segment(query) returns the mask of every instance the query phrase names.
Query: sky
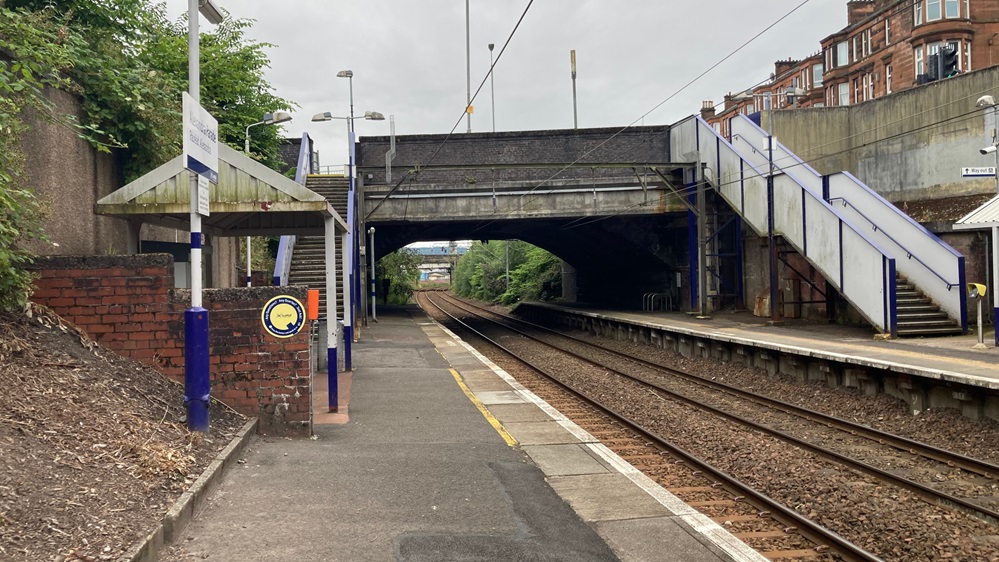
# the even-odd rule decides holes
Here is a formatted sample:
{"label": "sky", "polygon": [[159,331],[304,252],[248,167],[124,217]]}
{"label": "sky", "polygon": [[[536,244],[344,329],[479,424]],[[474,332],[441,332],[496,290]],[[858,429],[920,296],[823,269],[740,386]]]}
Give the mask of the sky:
{"label": "sky", "polygon": [[[348,161],[346,121],[311,122],[312,115],[327,111],[340,118],[350,115],[350,80],[336,77],[338,71],[352,69],[354,116],[373,110],[385,114],[385,121],[354,120],[358,137],[388,135],[393,115],[396,135],[458,133],[469,131],[464,111],[470,75],[472,100],[471,132],[497,131],[568,129],[573,128],[573,90],[569,51],[576,52],[576,108],[579,128],[671,124],[699,111],[704,99],[721,104],[726,93],[741,91],[768,80],[777,60],[806,58],[820,49],[820,40],[846,26],[847,0],[722,0],[686,2],[671,0],[368,0],[212,0],[234,18],[255,20],[245,33],[248,40],[275,45],[267,49],[271,64],[265,75],[275,94],[299,105],[289,109],[294,119],[283,125],[284,136],[299,137],[306,131],[315,143],[322,165],[340,166]],[[187,11],[187,0],[165,0],[168,18],[177,19]],[[494,96],[489,88],[490,43],[494,44]],[[469,23],[470,73],[466,71],[466,3]],[[702,77],[697,77],[724,59],[722,63]],[[211,27],[202,17],[202,29]]]}

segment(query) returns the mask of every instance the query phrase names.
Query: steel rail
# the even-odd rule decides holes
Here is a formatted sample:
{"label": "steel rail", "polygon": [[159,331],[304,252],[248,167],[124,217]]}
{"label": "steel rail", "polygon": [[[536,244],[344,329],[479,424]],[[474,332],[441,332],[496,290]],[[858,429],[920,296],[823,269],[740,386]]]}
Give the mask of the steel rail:
{"label": "steel rail", "polygon": [[[999,476],[999,465],[994,464],[921,442],[858,424],[830,415],[705,378],[654,362],[629,355],[587,340],[521,319],[488,311],[509,320],[577,342],[650,368],[662,370],[683,377],[692,382],[725,392],[807,419],[830,426],[855,435],[859,435],[883,445],[889,445],[901,450],[926,457],[936,461],[993,479]],[[464,305],[479,308],[473,304],[460,301]]]}
{"label": "steel rail", "polygon": [[[538,373],[578,399],[600,411],[612,419],[662,448],[694,470],[699,471],[718,482],[735,496],[743,496],[758,507],[764,508],[759,514],[773,517],[784,525],[795,527],[799,534],[819,545],[826,545],[848,560],[855,561],[876,562],[882,559],[850,542],[845,538],[805,517],[735,478],[715,468],[711,465],[627,417],[617,413],[608,406],[575,390],[562,382],[555,376],[523,359],[514,352],[446,311],[428,295],[434,291],[421,291],[428,302],[457,323]],[[519,331],[478,315],[485,320],[515,332]],[[538,341],[530,336],[525,337]]]}
{"label": "steel rail", "polygon": [[[527,333],[469,311],[488,321],[492,322],[532,340],[567,354],[667,395],[676,400],[772,436],[854,469],[913,492],[929,503],[962,512],[992,524],[999,525],[999,512],[938,490],[871,465],[817,445],[762,424],[757,423],[713,406],[702,403],[661,386],[641,379],[612,367],[540,339]],[[486,312],[506,318],[492,311]],[[467,306],[474,306],[463,302]]]}

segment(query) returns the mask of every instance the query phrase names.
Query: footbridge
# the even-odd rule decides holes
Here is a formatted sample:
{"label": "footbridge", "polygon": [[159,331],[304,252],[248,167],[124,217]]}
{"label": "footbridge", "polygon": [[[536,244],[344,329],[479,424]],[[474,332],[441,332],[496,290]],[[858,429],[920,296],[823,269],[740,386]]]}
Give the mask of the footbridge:
{"label": "footbridge", "polygon": [[696,115],[671,126],[362,138],[357,147],[358,218],[363,233],[373,225],[379,232],[372,250],[377,258],[415,241],[519,239],[551,251],[566,262],[563,279],[568,299],[638,309],[655,293],[682,310],[755,307],[759,314],[836,317],[842,315],[865,318],[877,331],[894,336],[963,332],[967,327],[963,257],[848,173],[821,176],[744,115],[733,121],[731,138],[725,138]]}

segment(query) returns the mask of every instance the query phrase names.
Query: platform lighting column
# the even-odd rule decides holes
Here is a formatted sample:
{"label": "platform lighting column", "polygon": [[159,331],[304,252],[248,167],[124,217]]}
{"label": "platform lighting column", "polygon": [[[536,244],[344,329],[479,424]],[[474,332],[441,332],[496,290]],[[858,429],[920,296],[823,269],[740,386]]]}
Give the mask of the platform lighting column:
{"label": "platform lighting column", "polygon": [[344,346],[345,370],[352,371],[351,348],[353,333],[353,319],[354,315],[352,297],[355,293],[353,280],[354,274],[351,259],[355,253],[352,247],[356,244],[353,221],[354,191],[355,186],[353,169],[354,157],[354,110],[352,80],[353,74],[352,70],[342,70],[337,73],[337,77],[348,79],[349,87],[349,95],[350,113],[347,119],[349,151],[348,162],[348,180],[349,184],[347,201],[348,209],[348,223],[347,228],[350,235],[345,242],[342,267],[344,271],[343,293],[344,297]]}
{"label": "platform lighting column", "polygon": [[[193,431],[208,432],[210,423],[209,313],[202,305],[202,249],[201,217],[198,211],[198,174],[190,171],[190,239],[191,307],[185,311],[185,396],[188,428]],[[199,13],[204,14],[209,23],[216,24],[222,22],[222,15],[210,0],[188,0],[188,41],[189,93],[196,106],[200,107],[199,24]]]}
{"label": "platform lighting column", "polygon": [[[255,126],[262,125],[271,125],[283,123],[291,120],[292,116],[286,112],[278,111],[271,113],[265,113],[261,121],[253,123],[246,127],[245,132],[245,138],[244,153],[247,157],[251,157],[250,146],[250,139],[251,141],[250,129]],[[252,279],[251,266],[251,237],[246,235],[246,286],[250,288]]]}

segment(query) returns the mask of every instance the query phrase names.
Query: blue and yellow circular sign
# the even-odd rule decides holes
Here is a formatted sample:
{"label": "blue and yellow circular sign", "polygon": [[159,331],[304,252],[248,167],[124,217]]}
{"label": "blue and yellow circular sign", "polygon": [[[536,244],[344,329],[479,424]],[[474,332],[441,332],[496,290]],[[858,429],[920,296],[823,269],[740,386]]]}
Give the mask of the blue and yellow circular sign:
{"label": "blue and yellow circular sign", "polygon": [[300,331],[305,323],[306,315],[302,303],[295,298],[287,295],[280,295],[269,300],[265,305],[262,312],[262,322],[265,329],[269,334],[279,338],[292,337]]}

